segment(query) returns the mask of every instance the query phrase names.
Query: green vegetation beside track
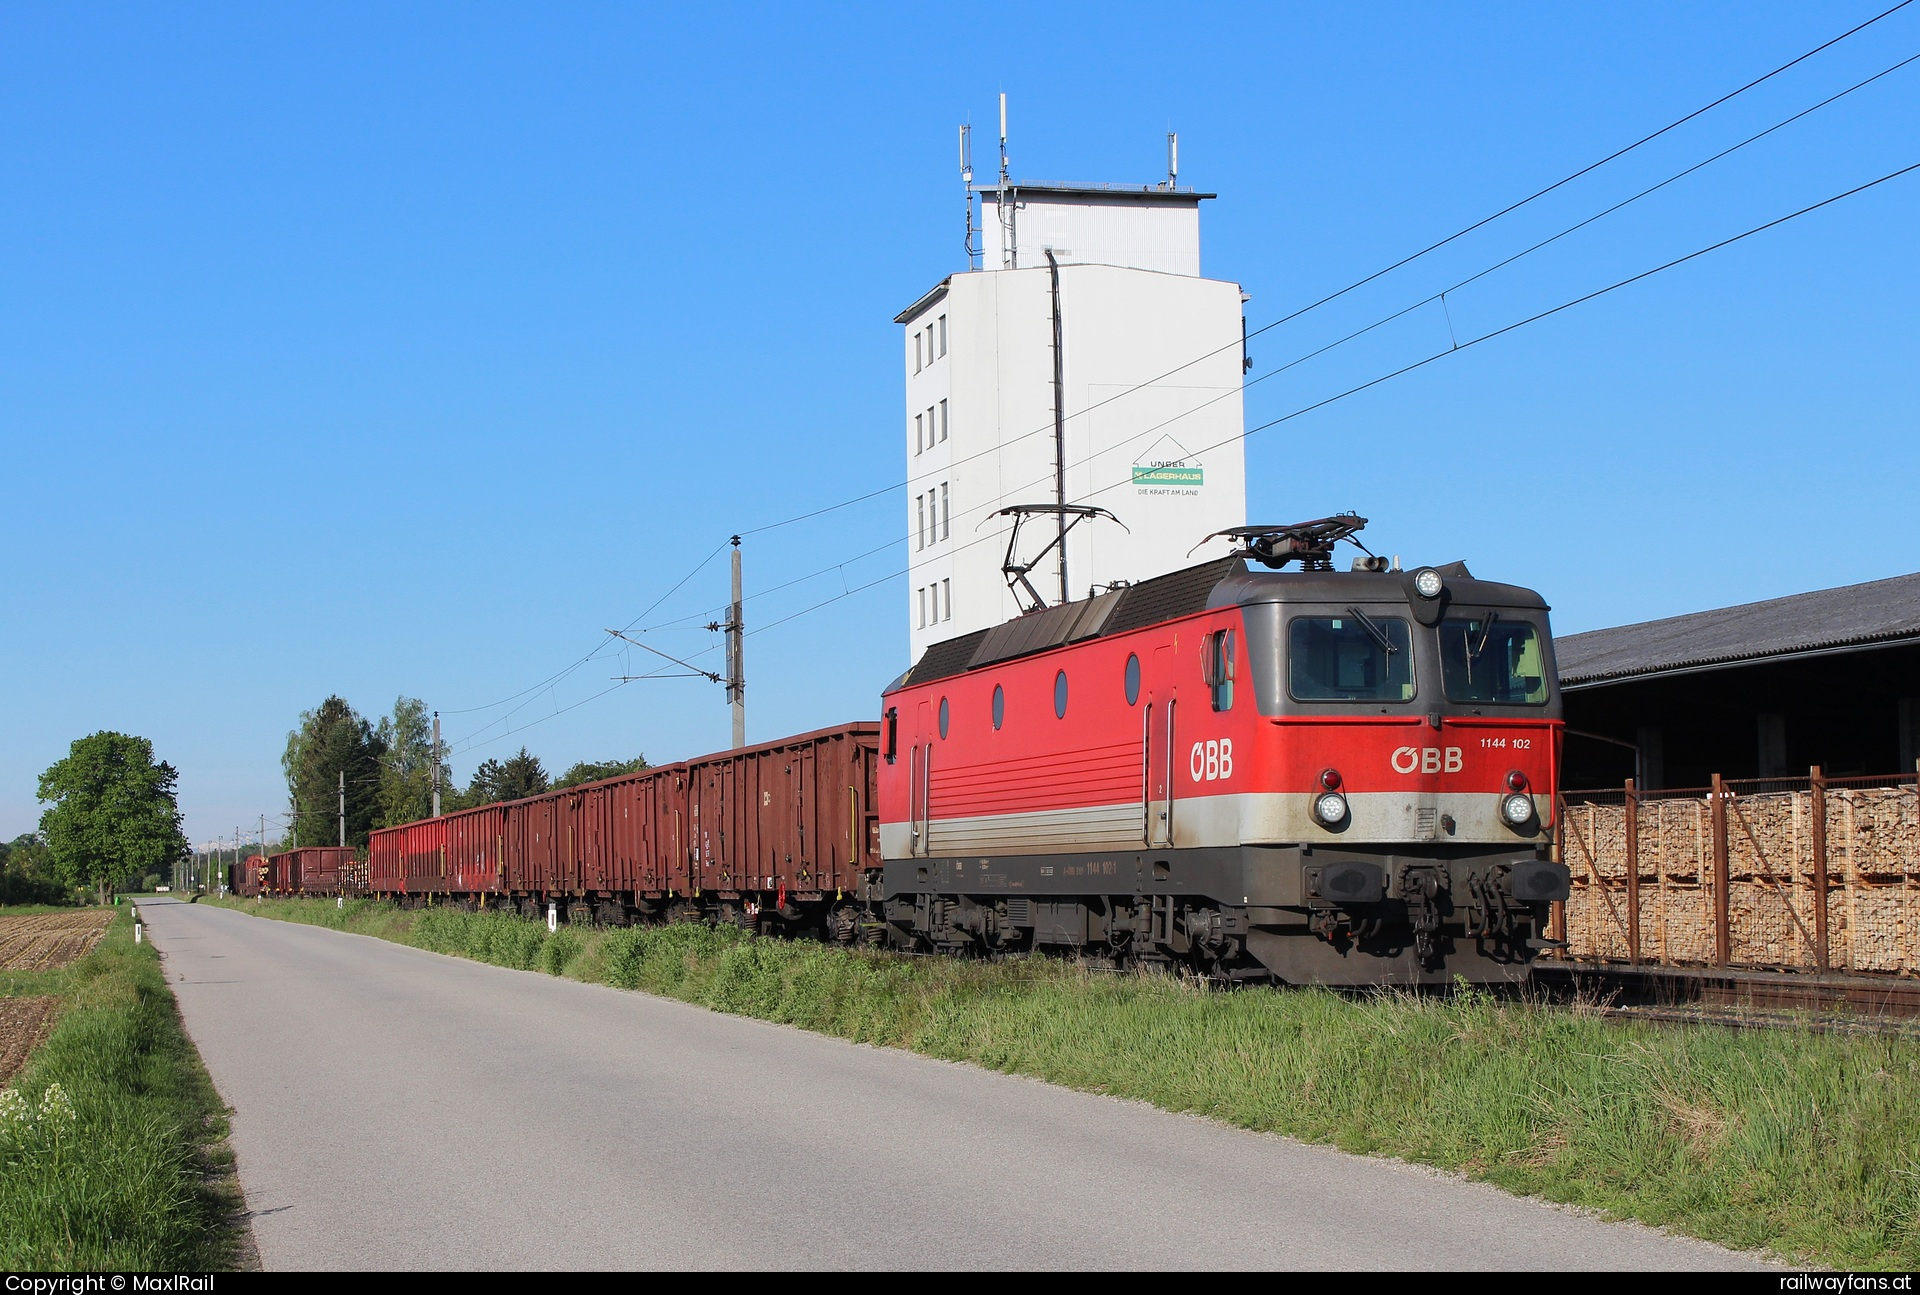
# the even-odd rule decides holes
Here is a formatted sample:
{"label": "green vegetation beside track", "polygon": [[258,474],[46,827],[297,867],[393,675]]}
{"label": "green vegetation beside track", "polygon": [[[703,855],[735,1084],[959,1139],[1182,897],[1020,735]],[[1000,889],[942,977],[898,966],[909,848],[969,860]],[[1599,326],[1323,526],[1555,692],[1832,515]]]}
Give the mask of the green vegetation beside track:
{"label": "green vegetation beside track", "polygon": [[1164,976],[1113,975],[1046,958],[990,963],[848,951],[695,926],[555,932],[511,914],[401,909],[367,900],[221,901],[248,912],[372,935],[443,953],[651,993],[875,1045],[894,1046],[1364,1153],[1403,1157],[1534,1195],[1805,1263],[1904,1269],[1920,1268],[1920,1043],[1904,1038],[1654,1024],[1468,992],[1448,996],[1344,995],[1318,990],[1210,990]]}
{"label": "green vegetation beside track", "polygon": [[[231,1174],[224,1109],[182,1025],[153,946],[134,942],[132,909],[123,905],[93,950],[61,970],[0,971],[0,998],[57,997],[57,1023],[17,1077],[0,1087],[0,1268],[16,1271],[103,1270],[190,1271],[233,1267],[244,1234],[227,1223],[241,1205]],[[38,911],[0,908],[0,914]]]}

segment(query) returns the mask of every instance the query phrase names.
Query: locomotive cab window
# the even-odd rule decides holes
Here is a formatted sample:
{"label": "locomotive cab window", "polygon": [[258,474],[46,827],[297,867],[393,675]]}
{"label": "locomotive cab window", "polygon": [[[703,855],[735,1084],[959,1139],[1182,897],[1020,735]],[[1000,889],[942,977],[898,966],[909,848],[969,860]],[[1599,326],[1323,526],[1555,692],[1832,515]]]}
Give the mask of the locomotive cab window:
{"label": "locomotive cab window", "polygon": [[1235,634],[1232,629],[1215,631],[1207,637],[1203,664],[1205,679],[1210,689],[1212,709],[1217,712],[1230,710],[1233,703],[1233,688],[1235,673]]}
{"label": "locomotive cab window", "polygon": [[1288,675],[1290,696],[1299,701],[1409,701],[1416,695],[1410,633],[1406,619],[1371,615],[1350,608],[1344,616],[1293,618],[1288,631]]}
{"label": "locomotive cab window", "polygon": [[1500,704],[1540,704],[1546,702],[1548,690],[1542,644],[1533,624],[1519,619],[1503,619],[1497,611],[1480,615],[1446,619],[1439,626],[1442,672],[1449,701]]}

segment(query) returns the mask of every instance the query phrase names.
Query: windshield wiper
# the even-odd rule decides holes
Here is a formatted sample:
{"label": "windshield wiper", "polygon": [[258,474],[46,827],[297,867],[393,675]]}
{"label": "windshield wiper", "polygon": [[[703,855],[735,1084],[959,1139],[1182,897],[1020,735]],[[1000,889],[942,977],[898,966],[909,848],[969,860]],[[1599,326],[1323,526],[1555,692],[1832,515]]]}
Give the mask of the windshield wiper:
{"label": "windshield wiper", "polygon": [[1469,661],[1475,660],[1484,653],[1491,631],[1495,624],[1500,619],[1498,611],[1489,612],[1483,626],[1478,645],[1469,648],[1468,653]]}
{"label": "windshield wiper", "polygon": [[1389,656],[1395,654],[1398,650],[1382,627],[1364,612],[1351,605],[1347,610],[1357,619]]}

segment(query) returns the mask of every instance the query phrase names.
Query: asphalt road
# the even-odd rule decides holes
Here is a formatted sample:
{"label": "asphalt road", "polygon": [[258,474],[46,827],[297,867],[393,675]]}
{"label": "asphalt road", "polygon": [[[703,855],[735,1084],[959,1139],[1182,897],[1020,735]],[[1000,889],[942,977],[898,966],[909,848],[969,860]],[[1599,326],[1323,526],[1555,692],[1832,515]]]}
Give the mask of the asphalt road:
{"label": "asphalt road", "polygon": [[891,1050],[870,1048],[642,995],[476,964],[379,941],[197,905],[150,901],[140,904],[195,1042],[233,1116],[232,1145],[266,1269],[906,1268],[911,1269],[1253,1268],[1670,1269],[1755,1267],[1751,1258],[1635,1225],[1612,1224],[1439,1175]]}

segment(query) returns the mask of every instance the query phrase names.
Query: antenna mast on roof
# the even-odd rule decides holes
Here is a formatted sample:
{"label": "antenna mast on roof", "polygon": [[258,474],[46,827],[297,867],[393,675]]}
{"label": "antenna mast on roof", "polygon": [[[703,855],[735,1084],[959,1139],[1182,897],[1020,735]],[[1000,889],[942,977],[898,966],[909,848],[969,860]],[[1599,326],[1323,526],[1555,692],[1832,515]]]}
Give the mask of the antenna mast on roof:
{"label": "antenna mast on roof", "polygon": [[960,170],[966,202],[966,230],[964,246],[970,271],[979,268],[980,252],[974,247],[973,196],[972,182],[973,178],[970,143],[971,128],[970,123],[961,125],[959,129],[959,152]]}
{"label": "antenna mast on roof", "polygon": [[1007,95],[1002,91],[999,96],[999,171],[996,201],[1002,236],[1002,269],[1017,268],[1017,245],[1014,226],[1016,204],[1012,197],[1009,164],[1007,153]]}
{"label": "antenna mast on roof", "polygon": [[1169,132],[1167,136],[1168,172],[1167,188],[1170,192],[1177,187],[1178,165],[1178,137],[1176,132]]}

